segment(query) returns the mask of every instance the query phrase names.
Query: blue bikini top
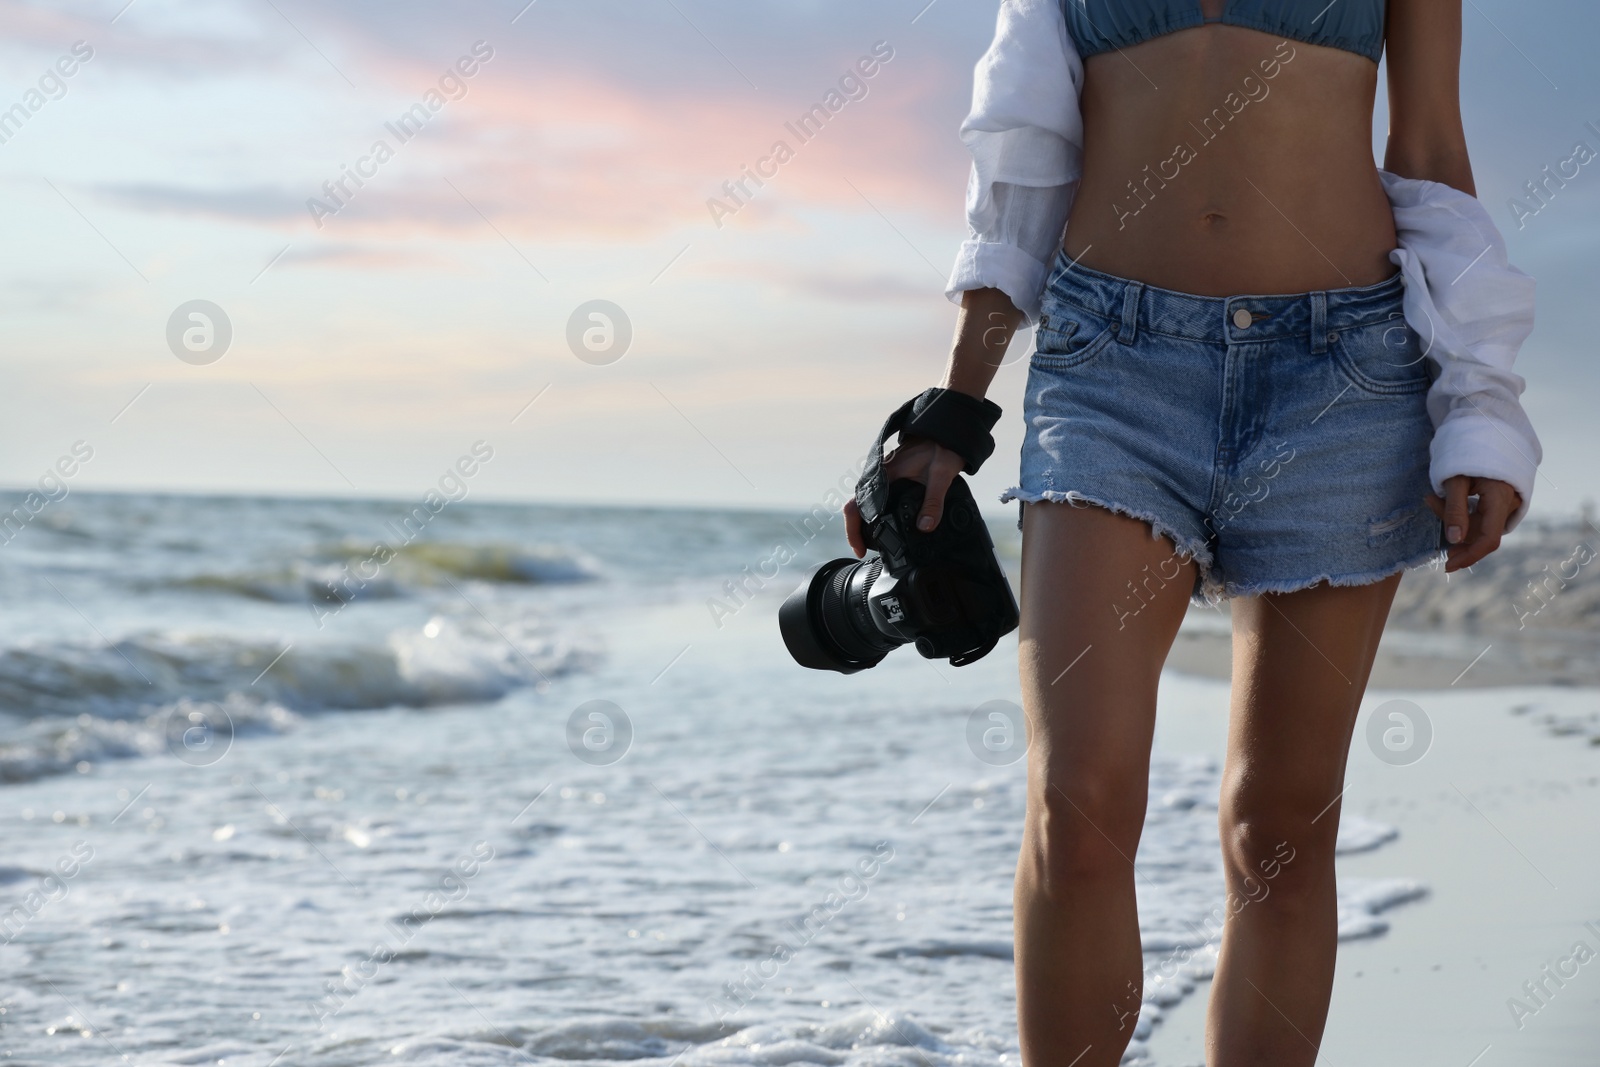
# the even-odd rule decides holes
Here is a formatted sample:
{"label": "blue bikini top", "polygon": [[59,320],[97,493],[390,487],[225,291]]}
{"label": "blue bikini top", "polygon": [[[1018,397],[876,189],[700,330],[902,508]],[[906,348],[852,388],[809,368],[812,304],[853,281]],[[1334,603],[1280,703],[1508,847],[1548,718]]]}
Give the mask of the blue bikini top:
{"label": "blue bikini top", "polygon": [[1182,29],[1215,22],[1255,29],[1309,43],[1337,48],[1363,55],[1376,63],[1382,56],[1386,0],[1225,0],[1222,15],[1208,19],[1203,13],[1200,0],[1062,0],[1067,28],[1082,58],[1135,44]]}

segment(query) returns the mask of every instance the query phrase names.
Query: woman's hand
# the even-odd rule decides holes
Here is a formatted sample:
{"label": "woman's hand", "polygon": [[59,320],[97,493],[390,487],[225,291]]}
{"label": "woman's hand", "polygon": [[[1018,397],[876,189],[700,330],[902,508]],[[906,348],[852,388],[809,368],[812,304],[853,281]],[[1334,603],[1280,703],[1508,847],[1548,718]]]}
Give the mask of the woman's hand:
{"label": "woman's hand", "polygon": [[[918,529],[926,532],[936,528],[942,514],[945,496],[955,477],[963,471],[965,464],[959,454],[923,438],[903,438],[898,446],[884,460],[885,485],[903,477],[919,482],[926,487],[924,502],[918,518]],[[864,539],[862,518],[856,500],[852,498],[843,508],[849,545],[858,558],[864,557],[867,547]]]}
{"label": "woman's hand", "polygon": [[[1014,334],[1024,317],[1004,291],[995,288],[972,289],[963,293],[952,350],[940,386],[982,399],[1002,361]],[[955,476],[966,468],[959,454],[920,437],[902,435],[899,445],[884,461],[885,483],[906,477],[926,486],[925,500],[918,519],[918,529],[926,532],[938,527],[946,493]],[[861,514],[854,498],[843,507],[848,541],[857,558],[863,557],[867,548],[863,535]]]}
{"label": "woman's hand", "polygon": [[[1449,544],[1446,572],[1453,572],[1475,564],[1499,547],[1508,517],[1523,505],[1522,498],[1510,484],[1500,480],[1459,475],[1444,479],[1445,499],[1430,493],[1426,499],[1427,506],[1444,522],[1446,539]],[[1478,507],[1469,514],[1468,497],[1478,496]]]}

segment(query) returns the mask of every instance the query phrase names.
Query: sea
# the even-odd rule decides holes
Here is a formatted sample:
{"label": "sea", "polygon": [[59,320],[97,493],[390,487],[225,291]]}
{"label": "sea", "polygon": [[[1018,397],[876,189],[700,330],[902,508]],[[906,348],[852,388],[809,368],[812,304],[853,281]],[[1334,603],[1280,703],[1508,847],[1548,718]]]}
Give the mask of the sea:
{"label": "sea", "polygon": [[[873,670],[846,677],[794,666],[777,633],[777,607],[814,564],[845,552],[841,520],[830,514],[361,500],[72,493],[0,532],[0,1060],[33,1065],[511,1065],[986,1067],[1017,1064],[1010,897],[1026,792],[1014,636],[979,663],[956,669],[902,648]],[[1151,1063],[1146,1040],[1171,1007],[1207,988],[1225,904],[1215,822],[1220,768],[1206,756],[1157,749],[1136,871],[1147,978],[1143,1003],[1128,1006],[1129,1063]],[[1380,937],[1427,888],[1401,879],[1340,880],[1340,936]],[[1340,849],[1382,849],[1396,829],[1347,814]],[[1217,703],[1218,683],[1168,674],[1162,704]],[[998,553],[1015,570],[1015,524],[995,523]]]}

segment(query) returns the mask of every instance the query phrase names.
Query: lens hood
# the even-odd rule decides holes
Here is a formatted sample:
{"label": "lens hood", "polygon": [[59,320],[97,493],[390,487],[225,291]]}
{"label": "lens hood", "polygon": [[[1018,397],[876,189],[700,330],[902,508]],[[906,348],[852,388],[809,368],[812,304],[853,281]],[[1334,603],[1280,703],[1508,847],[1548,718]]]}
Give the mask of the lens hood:
{"label": "lens hood", "polygon": [[888,651],[874,651],[867,655],[853,655],[844,648],[829,627],[823,600],[844,570],[865,564],[856,559],[845,557],[828,561],[813,569],[802,584],[785,600],[779,610],[780,631],[788,651],[799,665],[810,669],[834,671],[845,675],[876,666]]}

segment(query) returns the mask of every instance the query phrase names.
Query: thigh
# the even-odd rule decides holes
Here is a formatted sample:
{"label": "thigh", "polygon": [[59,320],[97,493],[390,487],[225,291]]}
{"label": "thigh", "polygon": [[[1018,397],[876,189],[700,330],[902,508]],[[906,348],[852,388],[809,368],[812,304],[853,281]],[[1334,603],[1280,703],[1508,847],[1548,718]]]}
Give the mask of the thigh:
{"label": "thigh", "polygon": [[1034,791],[1064,787],[1094,806],[1111,800],[1107,793],[1134,804],[1141,818],[1145,804],[1144,789],[1131,787],[1147,775],[1158,675],[1185,611],[1195,578],[1195,563],[1178,555],[1171,540],[1153,536],[1148,524],[1090,505],[1046,502],[1026,504],[1023,535],[1020,655],[1024,699],[1033,731]]}
{"label": "thigh", "polygon": [[1292,593],[1242,598],[1233,601],[1233,684],[1224,803],[1277,814],[1290,821],[1310,821],[1329,811],[1328,830],[1336,829],[1337,815],[1328,808],[1341,793],[1352,730],[1381,634],[1400,576],[1361,586],[1318,586]]}

